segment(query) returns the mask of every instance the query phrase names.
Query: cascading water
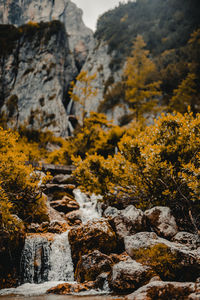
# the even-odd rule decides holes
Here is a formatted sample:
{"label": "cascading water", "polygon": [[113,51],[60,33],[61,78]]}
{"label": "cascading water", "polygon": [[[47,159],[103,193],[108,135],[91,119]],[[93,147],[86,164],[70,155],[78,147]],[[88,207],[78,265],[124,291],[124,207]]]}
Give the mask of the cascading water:
{"label": "cascading water", "polygon": [[68,231],[60,235],[56,235],[56,236],[51,246],[49,263],[50,261],[50,268],[48,276],[48,280],[51,281],[62,281],[60,280],[69,281],[73,281],[74,279],[74,273],[72,260],[71,256],[71,252],[70,245],[68,239]]}
{"label": "cascading water", "polygon": [[101,196],[97,196],[93,194],[91,197],[89,197],[85,194],[80,191],[80,189],[75,189],[73,192],[76,200],[78,203],[80,207],[80,211],[82,212],[82,222],[85,223],[90,220],[93,219],[100,218],[101,216],[101,210],[99,205],[98,207],[98,199],[99,199],[103,198]]}
{"label": "cascading water", "polygon": [[[55,234],[49,237],[44,235],[33,234],[28,236],[26,239],[21,259],[21,281],[22,285],[16,288],[0,290],[0,295],[8,295],[12,294],[28,296],[29,295],[38,295],[45,294],[48,289],[60,283],[67,282],[74,282],[74,273],[70,245],[68,239],[68,231],[61,234]],[[74,189],[74,195],[76,200],[79,204],[82,215],[82,222],[85,223],[89,220],[99,218],[101,217],[100,207],[98,205],[98,199],[102,197],[93,195],[90,197],[87,196],[78,189]],[[104,292],[109,292],[109,291],[106,281],[105,283]],[[97,293],[94,290],[93,293]]]}
{"label": "cascading water", "polygon": [[26,239],[24,248],[22,254],[21,261],[21,265],[22,283],[41,283],[47,281],[73,281],[74,279],[73,266],[70,247],[68,239],[68,232],[59,235],[55,235],[53,241],[49,240],[45,237],[38,236],[36,235],[30,236]]}

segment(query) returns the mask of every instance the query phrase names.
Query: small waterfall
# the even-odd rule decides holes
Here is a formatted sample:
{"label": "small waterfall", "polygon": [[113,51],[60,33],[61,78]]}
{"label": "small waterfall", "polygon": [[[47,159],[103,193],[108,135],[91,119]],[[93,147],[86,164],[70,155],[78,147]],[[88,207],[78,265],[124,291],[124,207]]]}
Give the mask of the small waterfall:
{"label": "small waterfall", "polygon": [[62,281],[60,280],[69,281],[73,281],[74,279],[73,265],[71,255],[70,245],[68,239],[68,231],[64,233],[56,236],[51,246],[50,255],[50,268],[48,276],[48,280],[51,281]]}
{"label": "small waterfall", "polygon": [[70,115],[72,110],[73,102],[72,98],[71,100],[70,98],[69,104],[67,106],[67,115]]}
{"label": "small waterfall", "polygon": [[27,237],[23,251],[21,259],[21,269],[22,279],[21,279],[23,283],[41,283],[47,281],[73,281],[74,277],[73,266],[70,247],[68,239],[68,232],[59,235],[55,235],[53,241],[49,240],[45,237],[35,235]]}
{"label": "small waterfall", "polygon": [[100,208],[98,204],[98,199],[99,199],[103,198],[101,196],[97,196],[93,194],[91,197],[89,197],[85,194],[80,191],[80,189],[75,189],[73,192],[76,200],[78,203],[82,212],[82,222],[85,223],[90,220],[94,219],[99,218],[101,217],[101,213]]}

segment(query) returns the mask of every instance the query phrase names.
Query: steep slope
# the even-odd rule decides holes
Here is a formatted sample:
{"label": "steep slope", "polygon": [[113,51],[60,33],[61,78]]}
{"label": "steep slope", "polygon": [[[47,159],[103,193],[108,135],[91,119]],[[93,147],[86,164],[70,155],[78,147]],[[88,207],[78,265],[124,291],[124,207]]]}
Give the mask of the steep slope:
{"label": "steep slope", "polygon": [[[94,35],[95,39],[95,46],[90,52],[83,69],[88,70],[89,74],[97,73],[96,79],[92,84],[98,88],[98,95],[87,100],[86,107],[88,111],[99,109],[104,112],[109,116],[120,122],[123,114],[127,115],[127,108],[124,103],[124,94],[121,88],[121,75],[126,57],[130,55],[132,43],[138,34],[142,35],[153,58],[157,65],[159,70],[159,77],[162,81],[162,91],[168,101],[173,91],[178,85],[188,72],[187,55],[187,49],[183,50],[192,32],[200,27],[200,2],[197,0],[190,1],[186,0],[139,0],[135,2],[130,1],[126,4],[120,3],[118,7],[103,14],[99,19],[97,25],[97,29]],[[76,93],[79,93],[80,83],[77,83],[77,88]]]}
{"label": "steep slope", "polygon": [[46,22],[55,20],[59,20],[60,22],[64,23],[66,31],[69,36],[69,45],[70,49],[75,55],[77,64],[79,68],[80,68],[86,57],[88,53],[89,47],[93,40],[92,30],[86,27],[82,20],[82,10],[77,7],[74,3],[69,0],[12,0],[0,0],[0,23],[7,24],[7,23],[19,26],[24,24],[29,21],[38,22]]}
{"label": "steep slope", "polygon": [[64,136],[68,135],[71,127],[66,114],[70,114],[70,108],[67,109],[67,91],[69,84],[75,77],[78,73],[86,59],[89,50],[93,43],[93,32],[85,26],[82,20],[82,11],[73,3],[69,0],[31,0],[7,0],[9,1],[0,0],[0,23],[5,24],[11,24],[22,27],[18,29],[13,26],[1,25],[0,30],[0,38],[2,47],[0,51],[1,74],[0,75],[0,107],[2,123],[12,127],[17,127],[22,124],[26,124],[30,128],[39,129],[37,128],[52,130],[55,134]]}
{"label": "steep slope", "polygon": [[28,25],[17,28],[11,25],[0,25],[0,36],[1,44],[5,45],[0,49],[0,92],[1,114],[7,124],[11,127],[17,127],[21,124],[25,124],[29,128],[48,129],[59,135],[67,135],[68,122],[64,105],[65,93],[68,85],[77,72],[73,58],[70,52],[68,41],[64,26],[58,21],[52,21],[54,22]]}

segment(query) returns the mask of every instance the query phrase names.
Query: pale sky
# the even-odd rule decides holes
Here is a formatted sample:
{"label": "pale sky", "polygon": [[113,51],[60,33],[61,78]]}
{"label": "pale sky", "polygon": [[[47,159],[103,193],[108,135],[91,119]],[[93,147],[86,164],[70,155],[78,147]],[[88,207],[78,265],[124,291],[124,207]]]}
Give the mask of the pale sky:
{"label": "pale sky", "polygon": [[86,26],[92,29],[93,30],[95,30],[96,26],[96,23],[99,16],[108,10],[118,6],[119,2],[126,2],[128,1],[118,0],[71,0],[80,8],[82,8],[83,12],[83,20]]}

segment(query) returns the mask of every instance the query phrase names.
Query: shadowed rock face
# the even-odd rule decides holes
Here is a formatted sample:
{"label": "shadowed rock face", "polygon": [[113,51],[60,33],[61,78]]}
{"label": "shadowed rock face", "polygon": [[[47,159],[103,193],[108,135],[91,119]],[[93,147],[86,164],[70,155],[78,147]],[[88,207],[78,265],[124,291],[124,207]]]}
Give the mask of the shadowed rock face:
{"label": "shadowed rock face", "polygon": [[82,10],[77,7],[74,3],[69,0],[13,0],[0,0],[0,23],[7,24],[13,24],[19,26],[28,22],[28,21],[41,22],[47,22],[55,20],[59,20],[60,22],[64,23],[66,30],[69,36],[69,47],[72,52],[76,53],[77,57],[77,64],[82,65],[87,55],[90,44],[93,41],[92,30],[91,30],[85,26],[82,20]]}
{"label": "shadowed rock face", "polygon": [[58,21],[54,21],[50,23],[42,23],[34,25],[26,25],[18,29],[12,26],[0,25],[1,35],[1,41],[7,46],[0,50],[0,107],[1,111],[7,118],[7,123],[10,127],[17,126],[25,123],[28,128],[41,129],[48,129],[58,135],[67,136],[68,122],[65,107],[63,103],[66,88],[77,72],[74,60],[69,48],[68,38],[66,34],[64,26]]}
{"label": "shadowed rock face", "polygon": [[[69,0],[7,0],[9,1],[0,0],[0,23],[5,25],[0,25],[0,45],[7,45],[0,48],[0,109],[5,121],[9,127],[17,127],[21,124],[24,124],[30,128],[46,130],[47,129],[51,131],[56,135],[67,136],[71,133],[67,114],[72,113],[67,108],[67,92],[70,82],[74,79],[84,63],[91,47],[93,43],[93,32],[85,26],[82,20],[82,11],[74,3]],[[11,25],[4,24],[12,24],[16,26],[24,25],[18,29]],[[6,52],[1,50],[5,48]]]}

